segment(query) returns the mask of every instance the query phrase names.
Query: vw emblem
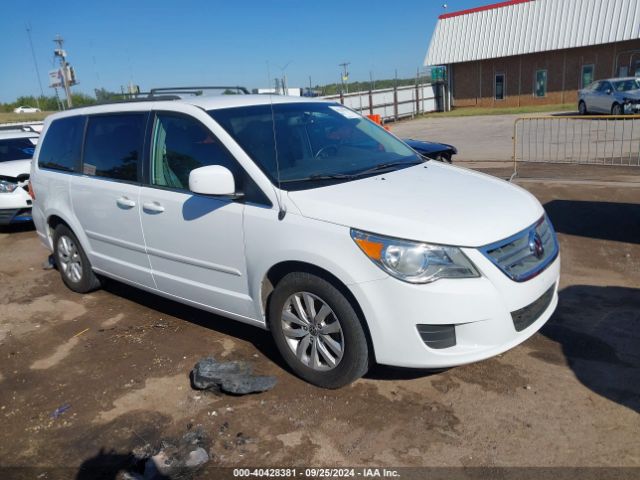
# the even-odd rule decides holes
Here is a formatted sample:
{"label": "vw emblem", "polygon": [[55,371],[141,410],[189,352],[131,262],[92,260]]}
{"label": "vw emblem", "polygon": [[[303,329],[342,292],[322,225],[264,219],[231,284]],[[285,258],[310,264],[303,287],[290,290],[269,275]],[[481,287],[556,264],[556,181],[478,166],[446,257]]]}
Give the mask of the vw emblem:
{"label": "vw emblem", "polygon": [[539,259],[543,257],[544,253],[544,248],[541,236],[539,234],[534,228],[529,233],[528,244],[530,251],[535,257]]}

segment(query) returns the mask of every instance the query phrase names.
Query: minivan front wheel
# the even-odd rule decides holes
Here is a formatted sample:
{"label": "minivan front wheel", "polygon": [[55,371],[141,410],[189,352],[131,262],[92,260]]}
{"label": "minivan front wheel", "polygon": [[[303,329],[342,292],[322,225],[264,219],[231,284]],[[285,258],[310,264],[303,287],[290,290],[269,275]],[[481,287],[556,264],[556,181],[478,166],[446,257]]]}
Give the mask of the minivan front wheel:
{"label": "minivan front wheel", "polygon": [[87,293],[100,287],[100,282],[92,269],[88,259],[77,238],[69,228],[65,224],[60,224],[55,228],[54,235],[54,253],[56,264],[61,275],[63,281],[67,287],[76,292],[81,293]]}
{"label": "minivan front wheel", "polygon": [[366,373],[369,364],[367,339],[359,318],[350,302],[337,288],[327,281],[319,277],[308,273],[297,272],[286,275],[276,286],[269,303],[269,325],[276,344],[285,361],[295,373],[312,384],[326,388],[339,388],[356,380]]}

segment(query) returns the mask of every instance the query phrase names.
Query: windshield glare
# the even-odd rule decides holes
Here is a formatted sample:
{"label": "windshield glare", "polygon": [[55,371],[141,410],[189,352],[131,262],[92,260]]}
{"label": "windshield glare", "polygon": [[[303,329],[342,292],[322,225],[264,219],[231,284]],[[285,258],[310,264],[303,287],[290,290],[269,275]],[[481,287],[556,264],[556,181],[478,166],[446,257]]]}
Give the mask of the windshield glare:
{"label": "windshield glare", "polygon": [[614,82],[615,90],[621,92],[638,89],[640,88],[640,80],[636,79],[629,79],[624,81]]}
{"label": "windshield glare", "polygon": [[310,188],[310,184],[303,187],[292,185],[314,177],[355,175],[385,163],[401,163],[395,169],[421,162],[417,154],[402,142],[375,124],[341,105],[316,102],[312,103],[294,103],[252,106],[214,110],[209,113],[238,143],[265,173],[274,184],[278,184],[278,164],[280,171],[280,180],[283,189]]}

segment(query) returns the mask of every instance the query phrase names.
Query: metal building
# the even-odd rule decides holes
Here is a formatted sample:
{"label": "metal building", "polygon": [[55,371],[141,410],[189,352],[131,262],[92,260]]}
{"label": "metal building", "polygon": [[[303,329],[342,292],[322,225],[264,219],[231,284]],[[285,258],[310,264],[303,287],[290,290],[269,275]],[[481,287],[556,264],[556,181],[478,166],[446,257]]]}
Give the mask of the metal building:
{"label": "metal building", "polygon": [[440,15],[425,60],[427,66],[446,65],[453,106],[514,106],[541,103],[575,103],[577,91],[597,79],[617,76],[640,75],[640,0],[510,0],[477,8]]}

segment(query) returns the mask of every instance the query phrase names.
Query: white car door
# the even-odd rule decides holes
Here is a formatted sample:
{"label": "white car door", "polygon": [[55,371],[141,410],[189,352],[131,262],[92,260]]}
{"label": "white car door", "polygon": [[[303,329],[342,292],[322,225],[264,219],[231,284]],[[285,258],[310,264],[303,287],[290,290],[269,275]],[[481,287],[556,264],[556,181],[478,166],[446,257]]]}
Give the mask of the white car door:
{"label": "white car door", "polygon": [[212,310],[253,318],[256,313],[248,289],[244,244],[243,223],[244,204],[230,199],[193,194],[188,188],[189,171],[202,166],[219,164],[230,168],[237,178],[240,167],[209,129],[193,117],[173,112],[156,112],[151,137],[150,167],[140,196],[142,225],[154,278],[158,289],[173,296],[208,307]]}
{"label": "white car door", "polygon": [[121,113],[90,116],[87,123],[83,158],[82,175],[71,176],[70,190],[74,212],[90,242],[90,261],[97,271],[153,289],[154,285],[141,227],[139,205],[140,185],[139,180],[143,150],[144,136],[148,113]]}

